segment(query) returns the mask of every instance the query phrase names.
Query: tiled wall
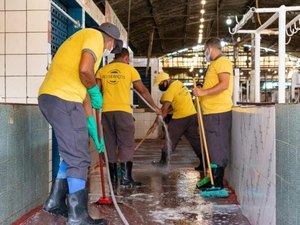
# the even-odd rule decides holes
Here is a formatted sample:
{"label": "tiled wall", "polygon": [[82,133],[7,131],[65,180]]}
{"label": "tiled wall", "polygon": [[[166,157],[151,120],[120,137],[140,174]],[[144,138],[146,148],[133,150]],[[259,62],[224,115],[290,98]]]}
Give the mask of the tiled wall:
{"label": "tiled wall", "polygon": [[0,104],[0,224],[5,225],[9,224],[39,205],[44,201],[48,193],[48,134],[49,126],[40,112],[37,106],[29,105],[18,105]]}
{"label": "tiled wall", "polygon": [[275,106],[271,107],[236,107],[233,111],[232,138],[232,143],[230,155],[230,162],[226,172],[227,179],[235,191],[241,206],[242,211],[253,225],[276,225],[275,195],[276,197],[275,171]]}
{"label": "tiled wall", "polygon": [[291,225],[300,224],[300,122],[299,118],[300,112],[300,105],[277,105],[276,108],[276,207],[276,215],[277,225]]}
{"label": "tiled wall", "polygon": [[38,89],[45,76],[49,56],[48,29],[50,0],[1,0],[0,3],[0,102],[21,103],[37,103],[37,95]]}
{"label": "tiled wall", "polygon": [[[153,112],[147,112],[145,113],[142,108],[142,111],[138,112],[139,109],[136,110],[133,110],[133,115],[135,119],[135,138],[138,139],[142,139],[146,134],[146,133],[153,123],[157,115]],[[158,87],[153,87],[155,77],[158,73],[162,71],[162,68],[158,58],[151,58],[150,61],[149,65],[151,68],[151,84],[152,88],[151,95],[155,103],[160,107],[161,107],[159,100],[161,96],[162,92],[158,91]],[[133,66],[136,67],[146,67],[147,65],[147,59],[145,58],[134,58],[133,61]],[[160,133],[161,128],[157,128],[155,132],[148,136],[147,138],[154,139],[158,137]]]}
{"label": "tiled wall", "polygon": [[[152,125],[156,118],[156,114],[153,112],[135,112],[135,109],[133,114],[135,121],[135,139],[140,139],[144,138],[148,130]],[[153,133],[148,136],[147,135],[147,139],[154,139],[158,137],[158,130],[161,128],[157,128]]]}

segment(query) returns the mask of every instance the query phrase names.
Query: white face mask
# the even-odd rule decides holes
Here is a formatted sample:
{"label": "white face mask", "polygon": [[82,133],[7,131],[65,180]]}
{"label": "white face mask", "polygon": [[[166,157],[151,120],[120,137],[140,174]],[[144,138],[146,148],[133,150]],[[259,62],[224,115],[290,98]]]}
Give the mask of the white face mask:
{"label": "white face mask", "polygon": [[105,50],[103,54],[103,57],[106,57],[110,55],[111,51],[106,49]]}
{"label": "white face mask", "polygon": [[206,49],[205,54],[206,61],[209,63],[211,59],[210,58],[211,54],[210,50]]}

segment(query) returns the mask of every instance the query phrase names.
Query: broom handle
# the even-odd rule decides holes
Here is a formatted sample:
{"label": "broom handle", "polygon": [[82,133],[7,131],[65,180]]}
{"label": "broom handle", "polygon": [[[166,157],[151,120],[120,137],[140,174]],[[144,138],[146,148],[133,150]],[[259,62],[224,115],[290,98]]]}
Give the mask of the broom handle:
{"label": "broom handle", "polygon": [[[103,168],[104,164],[103,163],[103,158],[101,153],[99,153],[100,172],[101,180],[101,185],[103,198],[106,198],[105,193],[104,175]],[[97,126],[98,136],[99,142],[101,137],[100,121],[99,114],[99,110],[96,110],[96,120]]]}
{"label": "broom handle", "polygon": [[[210,161],[207,145],[205,131],[204,129],[202,115],[199,100],[197,96],[196,99],[196,105],[197,110],[198,124],[201,129],[200,136],[202,133],[202,138],[204,146],[205,153],[208,165],[209,174],[212,186],[214,186],[214,181],[212,173]],[[195,89],[196,86],[196,80],[197,79],[193,78],[193,83]]]}
{"label": "broom handle", "polygon": [[[205,177],[207,175],[206,164],[204,154],[204,149],[203,140],[202,140],[203,138],[201,130],[199,123],[198,121],[198,126],[200,138],[200,144],[202,157],[202,161],[204,172]],[[197,99],[198,101],[198,98]]]}
{"label": "broom handle", "polygon": [[148,136],[150,134],[146,134],[143,138],[138,144],[135,148],[134,151],[136,151],[145,140]]}

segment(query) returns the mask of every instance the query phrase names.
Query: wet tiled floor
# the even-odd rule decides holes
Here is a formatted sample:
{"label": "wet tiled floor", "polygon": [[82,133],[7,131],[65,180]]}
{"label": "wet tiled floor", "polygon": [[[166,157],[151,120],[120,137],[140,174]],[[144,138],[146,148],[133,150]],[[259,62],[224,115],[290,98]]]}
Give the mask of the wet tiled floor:
{"label": "wet tiled floor", "polygon": [[[236,197],[231,189],[229,198],[221,199],[204,199],[199,196],[199,192],[195,187],[196,183],[199,179],[199,173],[193,169],[199,164],[189,145],[184,140],[180,143],[171,159],[170,167],[166,169],[162,169],[154,168],[151,164],[151,160],[156,160],[160,158],[160,148],[164,142],[155,140],[146,140],[137,151],[135,155],[134,172],[134,178],[144,184],[141,187],[133,189],[127,189],[119,187],[116,192],[116,197],[118,204],[127,220],[130,225],[236,225],[251,225],[243,215],[237,202]],[[96,167],[91,170],[90,179],[90,213],[94,218],[103,217],[107,219],[111,225],[123,225],[113,205],[99,206],[93,204],[100,196],[100,177],[98,172],[99,168]],[[48,214],[38,209],[33,215],[22,222],[17,224],[26,225],[58,225],[65,224],[65,219]]]}

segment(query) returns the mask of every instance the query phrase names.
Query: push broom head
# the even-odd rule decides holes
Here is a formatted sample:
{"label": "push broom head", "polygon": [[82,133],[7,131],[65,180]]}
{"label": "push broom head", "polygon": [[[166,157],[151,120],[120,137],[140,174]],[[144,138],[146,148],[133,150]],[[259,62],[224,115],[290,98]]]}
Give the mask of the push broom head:
{"label": "push broom head", "polygon": [[100,197],[98,201],[94,203],[97,205],[111,205],[113,203],[111,199],[107,197]]}
{"label": "push broom head", "polygon": [[208,177],[204,177],[204,178],[197,182],[196,187],[199,189],[205,188],[206,186],[210,184],[210,178]]}
{"label": "push broom head", "polygon": [[208,188],[200,192],[200,196],[204,198],[227,198],[229,195],[228,191],[223,188],[222,189],[217,187],[212,186],[211,188]]}

